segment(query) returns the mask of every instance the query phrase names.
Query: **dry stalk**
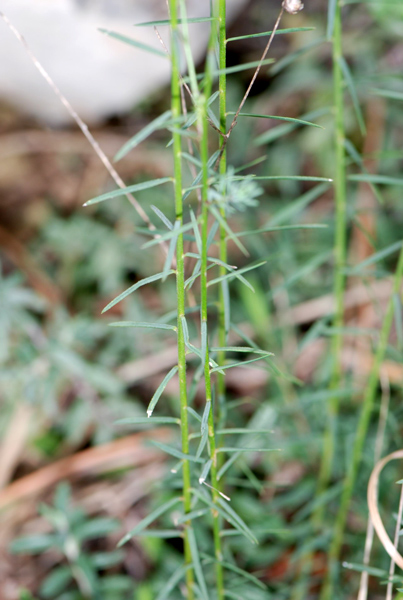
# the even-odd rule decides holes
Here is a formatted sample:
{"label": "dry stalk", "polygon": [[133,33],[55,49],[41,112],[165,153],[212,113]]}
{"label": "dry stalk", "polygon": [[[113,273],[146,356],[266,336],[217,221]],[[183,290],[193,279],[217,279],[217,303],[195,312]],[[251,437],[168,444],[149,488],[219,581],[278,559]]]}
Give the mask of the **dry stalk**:
{"label": "dry stalk", "polygon": [[[81,118],[63,94],[34,54],[25,39],[3,12],[0,12],[0,16],[25,49],[28,55],[37,69],[64,106],[72,118],[78,126],[103,164],[118,187],[124,189],[127,187],[122,179],[115,169],[106,155],[97,142],[86,124]],[[155,231],[155,227],[142,207],[132,194],[126,193],[127,198],[138,214],[150,230]]]}
{"label": "dry stalk", "polygon": [[396,544],[392,541],[387,533],[380,515],[378,504],[378,490],[380,474],[385,466],[391,461],[396,460],[403,459],[403,448],[390,454],[385,457],[376,464],[372,472],[369,480],[367,496],[369,512],[375,530],[384,548],[391,558],[394,563],[403,569],[403,557],[396,548]]}

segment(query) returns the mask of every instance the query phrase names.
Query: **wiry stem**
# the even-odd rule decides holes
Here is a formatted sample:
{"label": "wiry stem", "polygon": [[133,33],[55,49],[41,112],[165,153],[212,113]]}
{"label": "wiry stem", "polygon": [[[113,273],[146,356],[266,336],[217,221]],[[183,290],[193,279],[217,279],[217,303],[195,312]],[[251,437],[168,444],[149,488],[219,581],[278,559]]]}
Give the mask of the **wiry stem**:
{"label": "wiry stem", "polygon": [[[337,390],[340,385],[342,375],[341,360],[342,345],[343,341],[342,329],[344,318],[345,266],[346,256],[346,188],[345,151],[344,102],[343,97],[343,76],[341,68],[342,48],[342,33],[341,4],[338,0],[334,22],[333,45],[333,70],[334,92],[335,122],[335,199],[336,221],[335,244],[334,248],[335,268],[334,293],[336,305],[333,323],[336,332],[333,337],[331,346],[332,366],[332,372],[330,386],[331,390]],[[325,433],[318,487],[318,494],[322,493],[326,488],[330,480],[334,455],[336,423],[339,407],[339,398],[336,394],[329,402],[328,426]],[[317,525],[323,520],[323,505],[315,513],[314,520]]]}
{"label": "wiry stem", "polygon": [[[186,352],[185,339],[182,324],[182,319],[185,315],[184,258],[184,244],[182,232],[177,238],[176,255],[177,317],[178,361],[182,450],[184,454],[189,454],[189,439],[187,397],[186,364]],[[181,96],[179,72],[178,39],[178,13],[176,0],[169,0],[171,24],[171,59],[172,67],[171,90],[171,106],[173,118],[178,119],[181,114]],[[181,137],[179,132],[174,131],[173,136],[174,167],[175,183],[175,206],[176,220],[183,224],[182,173],[182,160]],[[191,512],[191,478],[189,461],[183,460],[183,493],[184,513]],[[193,586],[194,582],[194,571],[190,568],[186,570],[187,600],[193,600],[194,596]],[[185,533],[184,544],[185,560],[188,565],[192,562],[192,558],[188,534],[188,530],[191,525],[189,521],[185,526]]]}
{"label": "wiry stem", "polygon": [[[226,0],[219,0],[218,9],[219,35],[219,68],[221,73],[219,79],[219,95],[220,129],[225,136],[226,130],[226,75],[224,71],[226,67]],[[225,299],[226,287],[226,282],[221,283],[219,293],[219,327],[218,338],[220,347],[225,347],[227,343],[226,303]],[[218,420],[220,426],[224,426],[225,412],[225,376],[223,372],[217,374],[217,395],[219,415]],[[226,232],[224,226],[220,225],[220,237],[219,254],[220,260],[227,265],[227,251]],[[222,176],[226,176],[227,162],[226,149],[224,148],[219,167],[219,171]],[[223,366],[225,362],[225,351],[219,351],[217,359],[219,366]],[[220,210],[222,218],[226,220],[226,214],[225,207],[221,207]],[[226,270],[224,266],[220,266],[220,276],[226,276]],[[224,144],[224,137],[220,136],[220,149]],[[223,460],[223,454],[220,459]]]}
{"label": "wiry stem", "polygon": [[368,382],[364,394],[362,408],[348,469],[344,485],[329,552],[329,571],[321,595],[321,600],[332,600],[334,586],[347,517],[349,507],[361,459],[363,448],[367,433],[378,385],[380,369],[385,356],[394,315],[394,297],[398,294],[402,284],[403,274],[403,249],[401,249],[399,258],[394,278],[393,289],[388,304],[384,318],[376,353]]}
{"label": "wiry stem", "polygon": [[[341,357],[343,339],[342,330],[344,319],[345,266],[346,258],[346,190],[344,110],[343,87],[343,77],[340,61],[342,57],[342,32],[341,1],[337,0],[332,41],[335,130],[335,168],[334,185],[336,220],[336,227],[334,245],[335,274],[334,283],[335,311],[333,321],[333,325],[336,331],[333,336],[331,344],[332,370],[330,382],[330,389],[335,391],[339,388],[342,376]],[[339,408],[339,398],[337,394],[329,400],[327,427],[324,434],[322,456],[318,479],[317,492],[318,498],[326,489],[330,480],[334,455],[336,432],[336,424]],[[301,566],[300,580],[294,591],[293,600],[302,600],[306,597],[309,574],[311,570],[313,557],[312,553],[308,553],[303,559]],[[323,522],[325,504],[319,503],[312,516],[312,524],[317,531]]]}
{"label": "wiry stem", "polygon": [[[213,48],[214,36],[212,34],[208,52],[204,91],[205,95],[200,98],[200,104],[198,108],[198,128],[201,135],[200,152],[202,167],[202,199],[201,222],[201,242],[202,246],[201,261],[201,318],[202,336],[205,341],[204,367],[205,389],[205,399],[210,408],[208,418],[208,435],[211,464],[211,482],[213,500],[215,504],[219,498],[218,481],[218,462],[216,449],[215,428],[215,408],[213,404],[209,357],[208,328],[208,291],[207,287],[208,245],[208,207],[209,171],[208,162],[209,158],[208,143],[209,124],[207,119],[208,99],[211,93],[212,83],[210,60]],[[221,524],[218,512],[213,509],[213,529],[216,565],[216,587],[218,600],[224,600],[224,580],[222,564],[223,557],[220,530]]]}

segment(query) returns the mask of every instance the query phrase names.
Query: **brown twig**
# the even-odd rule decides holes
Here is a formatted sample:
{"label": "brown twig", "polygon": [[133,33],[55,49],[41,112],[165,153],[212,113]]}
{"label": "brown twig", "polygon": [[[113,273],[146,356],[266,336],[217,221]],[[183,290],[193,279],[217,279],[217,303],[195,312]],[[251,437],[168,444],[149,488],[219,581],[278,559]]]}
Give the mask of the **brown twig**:
{"label": "brown twig", "polygon": [[[105,167],[118,187],[124,190],[127,187],[94,137],[86,124],[81,118],[57,86],[31,50],[25,39],[3,12],[0,12],[0,16],[25,49],[28,55],[37,69],[59,99],[78,126]],[[125,195],[143,221],[151,231],[157,229],[150,220],[147,214],[133,195],[127,192]]]}
{"label": "brown twig", "polygon": [[237,123],[238,118],[254,84],[258,76],[264,61],[268,53],[277,30],[280,24],[285,8],[283,3],[281,7],[280,12],[277,19],[268,41],[258,65],[247,89],[235,114],[235,115],[227,132],[223,137],[223,143],[221,147],[220,152],[215,164],[214,168],[217,169],[220,163],[230,136]]}

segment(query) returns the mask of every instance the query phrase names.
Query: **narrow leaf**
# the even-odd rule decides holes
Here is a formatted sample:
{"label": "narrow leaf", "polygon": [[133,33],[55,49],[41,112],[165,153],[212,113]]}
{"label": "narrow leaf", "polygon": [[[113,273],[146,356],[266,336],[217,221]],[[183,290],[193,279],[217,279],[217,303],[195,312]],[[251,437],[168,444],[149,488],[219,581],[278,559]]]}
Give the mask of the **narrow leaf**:
{"label": "narrow leaf", "polygon": [[[268,144],[281,137],[293,131],[300,126],[298,123],[285,123],[287,124],[280,125],[265,132],[255,138],[253,142],[254,145],[257,146]],[[313,119],[315,119],[327,114],[330,112],[330,108],[322,108],[314,111],[311,111],[303,115],[302,115],[301,119],[309,122]]]}
{"label": "narrow leaf", "polygon": [[176,520],[176,524],[179,525],[198,518],[204,516],[210,512],[210,508],[205,508],[207,509],[200,509],[192,511],[183,515]]}
{"label": "narrow leaf", "polygon": [[365,182],[377,184],[392,185],[403,186],[403,178],[398,178],[380,175],[366,174],[354,174],[347,177],[352,181]]}
{"label": "narrow leaf", "polygon": [[[233,518],[229,512],[219,504],[215,503],[198,490],[193,488],[193,494],[212,509],[212,510],[216,511],[237,530],[252,543],[257,543],[257,539],[254,535],[244,523],[241,518],[237,514],[238,519]],[[243,528],[239,522],[239,521],[245,526]]]}
{"label": "narrow leaf", "polygon": [[394,243],[387,247],[377,252],[357,265],[350,269],[349,268],[349,273],[355,274],[359,272],[363,269],[380,261],[394,253],[398,251],[402,247],[403,241],[398,242]]}
{"label": "narrow leaf", "polygon": [[178,371],[178,366],[175,365],[169,372],[165,377],[157,389],[152,398],[148,406],[147,410],[147,414],[148,418],[150,418],[157,404],[159,399],[166,387],[169,382],[175,375]]}
{"label": "narrow leaf", "polygon": [[212,460],[211,459],[207,461],[203,468],[199,478],[199,484],[203,484],[206,480],[208,476],[212,464]]}
{"label": "narrow leaf", "polygon": [[[255,264],[250,265],[238,270],[209,281],[207,285],[210,286],[225,280],[227,281],[237,277],[241,274],[259,268],[264,265],[265,265],[267,261],[262,261]],[[253,287],[252,290],[253,292]]]}
{"label": "narrow leaf", "polygon": [[262,233],[266,233],[282,231],[297,230],[324,229],[328,228],[328,226],[324,224],[308,224],[304,225],[294,225],[276,226],[270,227],[270,226],[259,229],[241,232],[234,234],[238,237],[242,237],[250,235],[256,235]]}
{"label": "narrow leaf", "polygon": [[339,63],[352,100],[358,124],[362,135],[364,136],[366,133],[366,128],[364,118],[360,106],[353,78],[348,65],[343,56],[339,58]]}
{"label": "narrow leaf", "polygon": [[208,429],[205,428],[203,432],[202,431],[201,439],[199,445],[197,449],[196,456],[198,458],[200,457],[207,443],[208,439]]}
{"label": "narrow leaf", "polygon": [[265,354],[256,358],[229,364],[211,369],[210,372],[211,373],[215,372],[220,369],[223,370],[236,367],[242,367],[249,364],[259,361],[270,356],[274,356],[274,354],[272,353],[265,353]]}
{"label": "narrow leaf", "polygon": [[156,600],[168,600],[171,593],[179,583],[183,579],[185,575],[187,570],[193,568],[193,564],[184,565],[175,570],[171,577],[168,580],[157,596]]}
{"label": "narrow leaf", "polygon": [[202,593],[203,600],[209,600],[209,597],[206,584],[204,577],[203,571],[201,565],[200,558],[195,535],[193,528],[188,528],[188,540],[192,558],[194,567],[195,574]]}
{"label": "narrow leaf", "polygon": [[[178,25],[187,24],[191,24],[209,22],[216,20],[215,18],[211,17],[203,17],[199,18],[186,18],[186,22],[182,19],[178,19]],[[139,27],[144,27],[151,26],[156,27],[165,25],[170,26],[171,24],[171,20],[168,19],[164,20],[157,20],[139,23],[134,26]]]}
{"label": "narrow leaf", "polygon": [[193,210],[190,211],[191,220],[195,237],[197,248],[200,255],[202,252],[202,243],[200,233],[198,226],[197,220],[194,214]]}
{"label": "narrow leaf", "polygon": [[165,513],[179,503],[183,501],[178,497],[170,500],[166,502],[161,506],[148,515],[143,519],[129,532],[119,541],[118,546],[119,548],[123,545],[133,537],[142,531],[150,524],[154,521],[160,516]]}
{"label": "narrow leaf", "polygon": [[[224,561],[220,561],[220,564],[226,569],[238,574],[256,585],[263,590],[267,591],[267,586],[256,577],[233,564]],[[218,562],[216,559],[205,554],[203,554],[203,558],[206,557],[208,561],[214,563]]]}
{"label": "narrow leaf", "polygon": [[399,294],[394,294],[393,297],[394,308],[395,320],[395,325],[397,337],[398,344],[398,348],[401,352],[403,349],[403,309],[401,299]]}
{"label": "narrow leaf", "polygon": [[173,231],[173,224],[159,208],[154,205],[151,205],[151,208],[154,212],[161,220],[166,226],[169,230]]}
{"label": "narrow leaf", "polygon": [[116,421],[116,424],[121,425],[149,425],[156,424],[154,425],[161,424],[175,424],[180,425],[180,419],[172,417],[150,417],[152,418],[144,417],[129,417]]}
{"label": "narrow leaf", "polygon": [[263,448],[251,448],[245,447],[247,448],[237,447],[221,447],[216,450],[217,454],[218,452],[229,453],[237,452],[241,453],[252,452],[270,452],[279,451],[279,449]]}
{"label": "narrow leaf", "polygon": [[209,402],[206,402],[205,407],[203,413],[201,425],[201,433],[202,433],[207,429],[209,414],[210,416],[211,406],[211,401],[207,401]]}
{"label": "narrow leaf", "polygon": [[174,530],[160,530],[156,529],[156,530],[147,529],[138,533],[135,537],[148,537],[164,539],[180,538],[184,535],[178,530],[172,529]]}
{"label": "narrow leaf", "polygon": [[237,238],[225,219],[224,220],[220,213],[214,206],[210,206],[209,209],[218,222],[227,233],[229,239],[231,239],[238,247],[245,256],[249,256],[248,252],[241,242]]}
{"label": "narrow leaf", "polygon": [[332,182],[333,180],[329,178],[309,176],[304,176],[298,175],[296,176],[261,176],[253,177],[253,181],[274,180],[291,180],[304,181],[327,182]]}
{"label": "narrow leaf", "polygon": [[[294,123],[297,125],[304,125],[324,129],[324,127],[309,121],[288,117],[261,114],[249,113],[241,113],[237,116],[244,117],[259,118],[264,119],[268,119],[284,121]],[[235,112],[229,112],[228,115],[235,115]]]}
{"label": "narrow leaf", "polygon": [[238,453],[233,453],[230,457],[222,466],[218,472],[217,475],[218,482],[226,472],[236,461],[241,455],[243,453],[239,452],[236,452]]}
{"label": "narrow leaf", "polygon": [[[234,41],[242,40],[246,39],[262,37],[268,37],[274,32],[270,31],[267,31],[258,33],[228,38],[226,41],[228,43]],[[287,34],[305,31],[311,31],[316,29],[313,27],[301,27],[297,28],[276,29],[275,35]]]}
{"label": "narrow leaf", "polygon": [[217,502],[232,519],[238,524],[241,529],[251,537],[256,544],[259,542],[252,532],[247,526],[243,520],[229,504],[222,498],[218,496]]}
{"label": "narrow leaf", "polygon": [[[104,313],[114,306],[129,295],[141,287],[148,284],[158,280],[162,279],[164,273],[158,273],[158,274],[145,278],[141,280],[126,290],[116,298],[112,301],[102,310],[102,314]],[[172,274],[176,271],[172,270],[167,274]]]}
{"label": "narrow leaf", "polygon": [[332,40],[333,35],[335,18],[337,7],[337,0],[328,0],[328,10],[327,29],[326,36],[328,41]]}
{"label": "narrow leaf", "polygon": [[114,159],[115,161],[119,161],[125,156],[133,149],[138,146],[141,142],[148,138],[153,132],[157,130],[165,127],[170,120],[173,113],[169,110],[160,115],[155,119],[149,123],[141,130],[123,145],[123,147],[119,150]]}
{"label": "narrow leaf", "polygon": [[401,101],[403,101],[403,94],[402,92],[398,92],[391,90],[373,89],[372,92],[373,93],[378,96],[384,97],[390,99]]}
{"label": "narrow leaf", "polygon": [[153,440],[150,443],[168,454],[176,458],[185,460],[189,460],[194,462],[203,463],[203,459],[199,458],[195,456],[186,454],[177,449],[160,442]]}
{"label": "narrow leaf", "polygon": [[[153,239],[149,240],[149,241],[142,245],[142,249],[145,249],[169,240],[176,237],[181,233],[184,233],[192,228],[192,223],[188,223],[174,229],[173,227],[170,231],[161,233],[155,230],[151,231],[148,230],[148,235],[152,235]],[[157,233],[158,233],[158,237],[155,237]],[[136,230],[139,231],[139,229]]]}
{"label": "narrow leaf", "polygon": [[169,273],[172,263],[179,235],[180,235],[179,230],[181,227],[181,222],[178,218],[175,222],[173,231],[173,235],[170,242],[167,254],[162,273],[163,274],[162,281],[165,281]]}
{"label": "narrow leaf", "polygon": [[[368,175],[369,173],[365,165],[363,158],[354,146],[350,140],[345,139],[344,143],[347,152],[354,162],[360,167],[363,172]],[[369,183],[370,186],[375,196],[378,200],[380,204],[384,205],[384,200],[377,187],[373,183]]]}
{"label": "narrow leaf", "polygon": [[122,42],[148,52],[159,56],[164,58],[168,58],[168,55],[163,51],[157,48],[148,45],[116,32],[102,28],[98,28],[99,31],[109,36]]}
{"label": "narrow leaf", "polygon": [[114,327],[124,327],[145,328],[152,329],[167,330],[171,330],[176,331],[177,329],[175,326],[161,323],[134,322],[132,321],[122,321],[118,322],[110,323],[109,326]]}
{"label": "narrow leaf", "polygon": [[115,198],[147,189],[153,188],[168,182],[172,182],[173,180],[170,176],[162,178],[151,180],[123,188],[115,190],[94,198],[86,202],[83,206],[88,206],[105,201],[109,199]]}

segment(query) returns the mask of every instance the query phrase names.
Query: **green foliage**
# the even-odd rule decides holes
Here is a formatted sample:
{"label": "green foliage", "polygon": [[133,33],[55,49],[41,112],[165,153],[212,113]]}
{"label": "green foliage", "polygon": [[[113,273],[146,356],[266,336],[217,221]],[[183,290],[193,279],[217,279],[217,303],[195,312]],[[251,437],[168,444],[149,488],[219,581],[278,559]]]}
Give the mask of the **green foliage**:
{"label": "green foliage", "polygon": [[[40,513],[50,525],[52,532],[48,534],[25,536],[14,540],[10,548],[11,552],[17,554],[41,554],[48,551],[57,552],[59,566],[54,567],[42,583],[39,592],[40,598],[52,600],[74,597],[78,599],[91,598],[124,600],[132,587],[132,581],[128,576],[108,574],[108,570],[121,564],[124,558],[123,551],[105,552],[90,552],[87,546],[90,540],[104,538],[120,529],[120,523],[113,519],[101,517],[91,519],[80,509],[72,506],[69,486],[61,483],[56,490],[52,506],[43,504],[40,508]],[[23,591],[21,599],[25,597]]]}
{"label": "green foliage", "polygon": [[[385,356],[401,363],[403,340],[400,288],[401,224],[400,187],[402,91],[399,78],[382,63],[382,75],[374,66],[400,26],[396,17],[401,7],[372,3],[328,2],[328,20],[309,6],[296,20],[307,27],[276,29],[274,40],[277,63],[271,68],[273,58],[227,65],[227,54],[234,42],[265,44],[273,31],[226,37],[224,0],[212,3],[213,15],[202,19],[186,19],[186,2],[171,0],[172,21],[149,22],[142,26],[172,25],[171,54],[158,51],[173,67],[171,107],[164,101],[162,111],[125,143],[115,157],[120,159],[155,134],[174,152],[174,176],[138,177],[122,190],[108,190],[85,203],[93,213],[64,217],[52,213],[32,253],[43,262],[51,278],[57,272],[64,297],[59,306],[50,306],[15,275],[5,274],[0,283],[1,300],[0,375],[5,406],[2,429],[12,416],[15,399],[20,397],[53,422],[33,432],[34,448],[52,458],[65,448],[111,440],[120,431],[169,426],[174,440],[151,443],[173,461],[171,471],[152,489],[149,512],[119,541],[121,546],[134,538],[150,558],[147,580],[140,588],[119,571],[122,552],[89,552],[89,541],[114,531],[115,523],[71,510],[65,490],[59,490],[54,506],[40,509],[51,525],[51,533],[15,540],[12,551],[34,555],[56,549],[61,560],[42,584],[40,598],[126,598],[149,600],[228,598],[310,600],[317,597],[318,581],[310,560],[320,562],[330,552],[330,569],[323,568],[335,582],[322,593],[332,598],[355,596],[359,578],[340,570],[339,550],[343,542],[348,562],[343,567],[387,581],[387,559],[375,545],[373,566],[361,565],[366,513],[366,483],[371,469],[380,401],[379,370]],[[366,285],[396,274],[386,316],[377,304],[380,326],[356,326],[346,321],[344,288],[346,279]],[[345,366],[344,345],[364,335],[373,342],[376,354],[368,382],[357,381]],[[130,387],[142,380],[142,372],[122,381],[121,368],[145,357],[158,362],[159,351],[176,342],[179,351],[169,364],[164,362],[153,389]],[[365,109],[376,98],[387,105],[381,146],[366,157],[364,137],[373,131]],[[385,451],[395,449],[401,433],[401,384],[393,381],[390,412],[385,424]],[[203,21],[212,31],[205,69],[196,70],[190,50],[191,29]],[[357,198],[365,185],[380,201],[372,210],[377,232],[365,230]],[[271,76],[269,88],[249,97],[236,114],[256,66]],[[347,252],[353,230],[360,226],[373,251],[360,261]],[[135,192],[156,228],[148,229],[118,197]],[[156,52],[117,32],[103,31],[121,42]],[[379,490],[389,516],[395,509],[391,495]],[[361,20],[368,25],[368,35],[357,37]],[[278,17],[267,7],[267,22]],[[186,59],[187,72],[181,76],[182,56]],[[346,528],[347,509],[353,515]],[[326,304],[331,293],[336,305]],[[368,160],[379,160],[377,170]],[[234,115],[237,123],[228,135]]]}

